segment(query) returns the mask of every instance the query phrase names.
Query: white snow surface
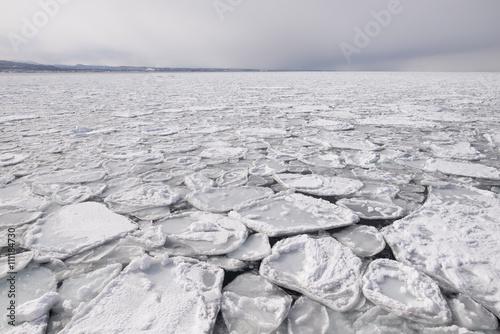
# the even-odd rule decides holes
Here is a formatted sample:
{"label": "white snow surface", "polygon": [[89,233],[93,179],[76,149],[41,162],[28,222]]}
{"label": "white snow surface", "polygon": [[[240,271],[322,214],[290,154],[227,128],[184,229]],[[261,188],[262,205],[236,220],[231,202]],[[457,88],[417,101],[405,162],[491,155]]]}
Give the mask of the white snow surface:
{"label": "white snow surface", "polygon": [[428,276],[419,272],[415,269],[393,260],[385,259],[378,259],[371,262],[363,276],[363,293],[365,297],[375,304],[380,306],[390,312],[402,317],[416,322],[433,325],[445,325],[451,323],[451,312],[444,297],[441,292],[437,284]]}
{"label": "white snow surface", "polygon": [[277,285],[300,292],[309,297],[337,311],[350,311],[363,303],[364,299],[358,282],[361,275],[362,261],[349,249],[330,236],[314,237],[307,235],[301,235],[281,240],[273,246],[272,253],[263,260],[260,267],[260,274]]}
{"label": "white snow surface", "polygon": [[220,255],[228,253],[237,249],[246,241],[248,234],[246,227],[238,220],[219,214],[195,211],[177,214],[170,216],[156,223],[166,235],[166,241],[165,246],[168,250],[169,254],[190,256],[197,255]]}
{"label": "white snow surface", "polygon": [[229,216],[241,220],[245,225],[251,229],[268,235],[272,237],[311,232],[341,227],[351,225],[359,221],[359,219],[351,210],[342,208],[324,200],[315,198],[290,191],[286,191],[267,198],[239,206],[229,213]]}
{"label": "white snow surface", "polygon": [[275,180],[284,186],[284,187],[308,194],[322,196],[344,196],[349,195],[359,190],[364,185],[361,181],[353,179],[341,177],[330,177],[314,174],[305,175],[288,173],[274,175]]}
{"label": "white snow surface", "polygon": [[34,252],[34,258],[36,261],[47,262],[52,258],[63,259],[86,250],[91,249],[113,239],[125,236],[129,232],[134,230],[138,227],[127,218],[114,213],[108,209],[102,204],[94,202],[86,202],[84,203],[68,205],[55,212],[43,219],[39,219],[36,223],[29,228],[22,241],[23,247],[30,249]]}
{"label": "white snow surface", "polygon": [[222,269],[187,258],[150,257],[146,255],[141,258],[137,258],[95,298],[75,315],[70,322],[60,333],[64,334],[75,333],[107,333],[111,334],[144,332],[153,333],[211,333],[220,307],[222,282],[224,274]]}
{"label": "white snow surface", "polygon": [[449,291],[460,292],[465,295],[471,297],[498,316],[500,315],[500,248],[500,198],[493,193],[472,188],[450,186],[441,189],[431,188],[429,198],[422,207],[406,217],[383,229],[384,238],[392,249],[397,259],[420,270],[436,280],[441,287]]}
{"label": "white snow surface", "polygon": [[262,277],[258,275],[250,273],[246,273],[239,276],[235,279],[223,289],[222,306],[222,315],[230,334],[259,333],[265,334],[270,333],[277,328],[285,320],[292,302],[292,298],[281,289]]}

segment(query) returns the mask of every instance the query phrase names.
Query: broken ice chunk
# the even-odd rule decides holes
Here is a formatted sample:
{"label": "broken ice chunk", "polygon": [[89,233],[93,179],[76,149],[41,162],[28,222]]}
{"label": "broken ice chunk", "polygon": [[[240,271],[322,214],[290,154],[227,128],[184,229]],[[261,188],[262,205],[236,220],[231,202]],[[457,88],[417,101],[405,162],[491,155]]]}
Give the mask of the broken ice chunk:
{"label": "broken ice chunk", "polygon": [[351,210],[364,219],[372,220],[385,219],[396,219],[401,217],[405,215],[406,213],[405,209],[388,201],[384,201],[372,200],[360,198],[352,198],[348,199],[342,199],[336,202],[337,205],[347,208]]}
{"label": "broken ice chunk", "polygon": [[422,207],[406,217],[381,230],[386,241],[399,261],[414,267],[435,279],[441,287],[452,292],[460,292],[468,296],[473,296],[474,300],[493,312],[496,316],[500,316],[500,251],[498,247],[500,243],[500,200],[497,194],[472,188],[449,186],[441,189],[430,187],[428,199]]}
{"label": "broken ice chunk", "polygon": [[452,159],[471,160],[469,161],[478,160],[485,157],[482,154],[467,142],[459,142],[455,143],[454,142],[450,143],[442,144],[434,143],[430,144],[430,147],[433,152],[435,157],[448,159]]}
{"label": "broken ice chunk", "polygon": [[451,312],[436,282],[426,275],[419,272],[415,269],[399,262],[387,259],[378,259],[371,262],[363,277],[363,293],[367,299],[387,310],[401,317],[420,323],[432,325],[445,325],[451,323]]}
{"label": "broken ice chunk", "polygon": [[248,169],[244,168],[238,168],[226,172],[217,179],[217,185],[220,187],[235,187],[242,186],[246,184],[248,180]]}
{"label": "broken ice chunk", "polygon": [[[22,322],[17,320],[16,313],[17,309],[12,317],[8,317],[13,314],[8,310],[11,305],[11,300],[15,300],[16,308],[31,301],[34,301],[48,293],[53,293],[56,289],[56,280],[54,275],[49,269],[42,267],[35,266],[24,269],[17,273],[12,273],[0,281],[0,305],[1,309],[0,332],[7,333],[12,327],[7,321],[16,321],[16,327]],[[26,311],[33,311],[34,309],[30,307],[25,309],[27,315],[26,319],[30,318],[31,313]],[[11,284],[15,286],[15,299],[12,298]],[[32,304],[26,304],[27,307],[34,305]]]}
{"label": "broken ice chunk", "polygon": [[0,228],[7,227],[13,227],[22,225],[33,222],[42,216],[44,212],[34,211],[28,211],[20,209],[16,207],[5,207],[0,209]]}
{"label": "broken ice chunk", "polygon": [[439,159],[428,159],[422,169],[428,172],[440,172],[444,174],[473,177],[495,180],[500,180],[500,171],[495,168],[483,165],[478,163],[474,163],[454,161],[450,161]]}
{"label": "broken ice chunk", "polygon": [[274,175],[275,180],[287,188],[291,188],[297,191],[313,195],[322,196],[342,196],[351,194],[360,189],[363,185],[362,181],[340,177],[328,177],[320,175],[312,174],[305,175],[299,174],[284,173]]}
{"label": "broken ice chunk", "polygon": [[241,147],[212,147],[206,149],[200,153],[200,156],[204,158],[219,159],[238,159],[243,157],[248,151],[248,149]]}
{"label": "broken ice chunk", "polygon": [[260,128],[254,127],[256,128],[249,128],[237,130],[238,134],[242,137],[253,138],[251,137],[260,138],[279,138],[288,137],[290,136],[288,132],[284,129],[272,128]]}
{"label": "broken ice chunk", "polygon": [[222,314],[227,327],[230,333],[234,334],[247,333],[270,333],[274,330],[279,327],[286,317],[291,306],[292,298],[282,290],[265,279],[257,275],[250,273],[246,273],[239,276],[235,279],[223,289],[222,306]]}
{"label": "broken ice chunk", "polygon": [[275,244],[272,249],[272,254],[263,259],[260,268],[260,274],[275,284],[297,291],[337,311],[349,311],[360,305],[364,300],[358,281],[361,275],[362,261],[349,249],[330,236],[314,237],[306,234],[284,239]]}
{"label": "broken ice chunk", "polygon": [[320,167],[337,168],[344,168],[345,164],[342,158],[338,155],[329,153],[330,154],[320,154],[304,156],[299,156],[298,160],[307,164]]}
{"label": "broken ice chunk", "polygon": [[216,213],[227,212],[231,210],[235,207],[247,201],[268,197],[275,193],[269,188],[257,187],[236,187],[234,188],[205,188],[202,190],[190,193],[187,197],[188,202],[198,209],[204,211],[212,212]]}
{"label": "broken ice chunk", "polygon": [[29,264],[33,257],[33,252],[29,252],[17,253],[15,255],[7,254],[7,256],[2,256],[0,259],[0,278],[7,276],[9,272],[18,272],[25,268]]}
{"label": "broken ice chunk", "polygon": [[326,309],[323,305],[304,296],[302,296],[295,302],[288,315],[288,326],[290,334],[325,334],[330,326],[328,314]]}
{"label": "broken ice chunk", "polygon": [[193,191],[200,190],[201,190],[207,187],[213,187],[215,186],[215,182],[200,172],[201,173],[195,173],[188,175],[184,178],[184,183],[187,187]]}
{"label": "broken ice chunk", "polygon": [[112,210],[118,213],[123,213],[125,214],[146,209],[160,207],[167,207],[179,201],[180,200],[180,196],[168,186],[160,183],[150,183],[129,188],[116,192],[105,198],[105,202],[109,205]]}
{"label": "broken ice chunk", "polygon": [[106,333],[135,333],[145,331],[156,333],[163,333],[167,328],[170,333],[211,333],[220,307],[221,297],[221,289],[224,273],[222,269],[191,259],[176,257],[171,259],[163,257],[152,258],[146,255],[136,259],[95,298],[78,312],[60,334],[77,333],[95,334]]}
{"label": "broken ice chunk", "polygon": [[167,236],[166,244],[169,254],[182,255],[218,255],[225,254],[234,250],[241,246],[246,240],[248,233],[246,228],[240,221],[218,214],[202,212],[192,211],[171,216],[155,224],[161,226],[162,230]]}
{"label": "broken ice chunk", "polygon": [[247,226],[253,230],[267,234],[269,236],[279,236],[324,230],[339,227],[347,226],[358,222],[359,218],[351,211],[337,206],[327,201],[300,194],[295,194],[291,191],[287,191],[268,198],[248,203],[237,207],[228,215],[240,219]]}
{"label": "broken ice chunk", "polygon": [[457,297],[450,299],[448,303],[452,312],[454,320],[461,326],[471,330],[496,330],[499,325],[498,319],[490,312],[481,305],[470,298],[460,293]]}
{"label": "broken ice chunk", "polygon": [[212,256],[208,258],[206,262],[213,265],[217,266],[227,271],[240,271],[246,268],[247,268],[248,263],[245,262],[237,259],[231,258],[229,258],[225,256]]}
{"label": "broken ice chunk", "polygon": [[46,293],[42,296],[36,299],[28,301],[18,306],[16,314],[16,321],[20,322],[31,321],[35,320],[46,314],[58,300],[59,294],[56,292],[51,291]]}
{"label": "broken ice chunk", "polygon": [[1,154],[0,155],[0,167],[2,167],[14,165],[19,163],[25,160],[25,159],[29,156],[25,154],[11,153],[3,153]]}
{"label": "broken ice chunk", "polygon": [[256,233],[248,236],[246,240],[240,247],[233,251],[227,254],[227,257],[237,259],[244,261],[257,261],[262,259],[266,256],[270,254],[271,250],[269,239],[267,235],[262,233]]}
{"label": "broken ice chunk", "polygon": [[33,250],[35,260],[44,262],[48,261],[52,258],[63,259],[78,253],[95,247],[113,239],[120,237],[137,228],[138,227],[127,218],[114,213],[107,209],[105,205],[93,202],[85,202],[66,206],[51,214],[44,219],[40,219],[33,225],[28,230],[22,240],[23,247]]}
{"label": "broken ice chunk", "polygon": [[368,257],[373,256],[381,252],[386,246],[383,236],[375,227],[363,225],[353,225],[332,234],[332,235],[344,245],[348,247],[357,255],[363,257]]}

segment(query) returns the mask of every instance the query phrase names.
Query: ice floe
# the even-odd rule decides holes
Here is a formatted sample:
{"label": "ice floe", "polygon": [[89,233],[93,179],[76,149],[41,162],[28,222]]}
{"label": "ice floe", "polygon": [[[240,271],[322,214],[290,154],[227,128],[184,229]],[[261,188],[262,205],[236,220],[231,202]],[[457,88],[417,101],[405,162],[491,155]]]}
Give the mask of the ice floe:
{"label": "ice floe", "polygon": [[284,173],[274,175],[275,180],[287,188],[293,189],[297,191],[313,195],[322,196],[343,196],[351,194],[359,190],[363,186],[362,182],[358,180],[340,177],[330,177],[314,174],[303,175],[301,174]]}
{"label": "ice floe", "polygon": [[392,203],[392,201],[387,201],[375,200],[359,198],[351,198],[347,199],[342,199],[336,202],[337,205],[350,209],[362,218],[370,220],[377,219],[396,219],[402,217],[406,214],[405,209],[399,206]]}
{"label": "ice floe", "polygon": [[260,268],[260,274],[277,285],[300,292],[309,297],[337,311],[349,311],[361,305],[364,300],[358,281],[361,275],[362,261],[349,249],[330,236],[314,237],[307,235],[301,235],[281,240],[273,246],[271,255],[263,259]]}
{"label": "ice floe", "polygon": [[7,153],[4,153],[0,154],[0,167],[3,167],[17,164],[25,160],[28,156],[28,155],[23,154]]}
{"label": "ice floe", "polygon": [[30,249],[35,253],[34,259],[38,261],[48,262],[51,258],[63,259],[86,250],[93,248],[113,239],[122,237],[129,232],[134,230],[138,227],[126,217],[113,213],[102,204],[94,202],[85,202],[87,203],[74,204],[66,206],[55,212],[43,219],[39,219],[36,223],[29,228],[24,237],[22,243],[23,247]]}
{"label": "ice floe", "polygon": [[241,147],[212,147],[206,149],[200,153],[200,156],[204,158],[219,159],[238,159],[243,157],[248,151],[248,149]]}
{"label": "ice floe", "polygon": [[246,273],[239,276],[235,279],[223,289],[222,306],[222,315],[229,332],[234,334],[247,333],[269,333],[278,328],[287,316],[293,299],[281,289],[271,283],[258,275],[250,273]]}
{"label": "ice floe", "polygon": [[167,328],[170,333],[211,333],[220,307],[222,282],[224,274],[222,269],[190,259],[178,257],[174,258],[159,257],[153,258],[146,255],[134,260],[120,275],[107,285],[101,293],[85,306],[81,308],[61,332],[61,334],[76,333],[119,333],[147,331],[153,333],[163,333]]}
{"label": "ice floe", "polygon": [[228,258],[236,259],[244,261],[257,261],[262,259],[270,254],[271,250],[269,239],[267,235],[262,233],[255,233],[250,235],[249,235],[243,244],[235,250],[227,254]]}
{"label": "ice floe", "polygon": [[179,255],[219,255],[228,253],[235,250],[244,243],[248,235],[246,227],[238,220],[234,219],[218,214],[195,211],[172,215],[158,222],[155,224],[161,226],[162,230],[166,235],[166,242],[165,246],[168,250],[168,254]]}
{"label": "ice floe", "polygon": [[387,259],[377,259],[370,263],[367,270],[363,276],[363,293],[367,299],[387,310],[399,316],[416,322],[433,325],[445,325],[451,323],[451,312],[444,297],[441,292],[436,282],[426,275],[419,272],[413,268],[398,262]]}
{"label": "ice floe", "polygon": [[363,225],[353,225],[331,234],[344,245],[349,248],[357,255],[361,257],[368,257],[373,256],[381,252],[386,246],[383,236],[375,227]]}
{"label": "ice floe", "polygon": [[472,330],[496,330],[499,325],[498,319],[490,312],[481,305],[465,295],[459,294],[455,297],[450,299],[448,303],[453,315],[453,318],[463,327]]}
{"label": "ice floe", "polygon": [[187,197],[187,201],[199,210],[216,213],[227,212],[247,201],[268,197],[274,194],[274,193],[271,189],[262,187],[245,187],[223,188],[208,188],[208,187],[201,190],[190,193]]}
{"label": "ice floe", "polygon": [[384,238],[393,251],[397,259],[422,271],[437,281],[440,286],[449,291],[459,292],[472,298],[491,311],[498,317],[500,313],[500,250],[498,246],[500,242],[500,200],[496,194],[471,188],[449,186],[441,189],[431,188],[429,197],[423,206],[408,216],[383,229]]}
{"label": "ice floe", "polygon": [[449,159],[474,160],[478,160],[485,157],[478,150],[471,146],[471,144],[467,142],[455,142],[457,143],[446,144],[432,143],[429,145],[435,157]]}
{"label": "ice floe", "polygon": [[341,208],[327,201],[296,193],[292,191],[287,191],[268,198],[252,202],[236,207],[235,210],[230,212],[229,216],[241,220],[245,225],[251,229],[268,235],[272,237],[303,233],[329,229],[351,225],[359,221],[359,219],[353,212],[348,209]]}

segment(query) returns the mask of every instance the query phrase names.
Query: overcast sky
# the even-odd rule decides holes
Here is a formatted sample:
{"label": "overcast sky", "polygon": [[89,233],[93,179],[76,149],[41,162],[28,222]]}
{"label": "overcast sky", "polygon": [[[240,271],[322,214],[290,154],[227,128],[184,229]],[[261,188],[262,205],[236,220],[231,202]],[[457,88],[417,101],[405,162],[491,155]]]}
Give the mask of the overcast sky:
{"label": "overcast sky", "polygon": [[47,64],[131,65],[165,67],[194,67],[324,70],[379,70],[500,71],[500,0],[257,0],[0,0],[0,59],[37,62]]}

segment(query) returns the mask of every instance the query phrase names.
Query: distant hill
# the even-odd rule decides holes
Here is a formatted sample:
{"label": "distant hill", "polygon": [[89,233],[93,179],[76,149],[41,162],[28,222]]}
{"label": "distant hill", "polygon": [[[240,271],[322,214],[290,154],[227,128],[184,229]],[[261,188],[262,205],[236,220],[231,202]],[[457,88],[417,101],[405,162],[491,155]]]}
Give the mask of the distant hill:
{"label": "distant hill", "polygon": [[111,66],[77,65],[43,65],[30,62],[16,62],[0,60],[0,72],[221,72],[244,71],[257,71],[259,70],[239,69],[222,69],[200,68],[167,68],[147,67],[121,66],[115,67]]}

